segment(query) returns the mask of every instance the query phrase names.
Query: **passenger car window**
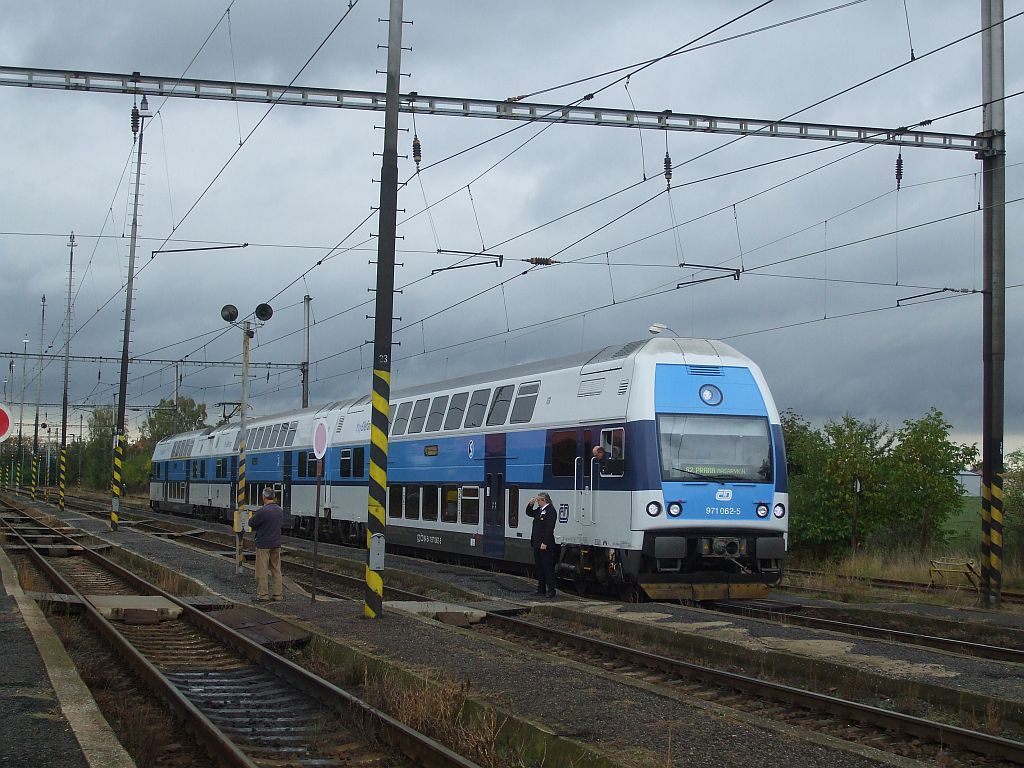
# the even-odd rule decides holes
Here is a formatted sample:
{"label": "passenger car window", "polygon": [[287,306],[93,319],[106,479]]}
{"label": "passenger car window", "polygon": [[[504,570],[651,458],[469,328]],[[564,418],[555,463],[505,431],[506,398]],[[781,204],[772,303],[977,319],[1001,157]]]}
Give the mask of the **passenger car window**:
{"label": "passenger car window", "polygon": [[393,423],[392,430],[392,435],[398,436],[404,434],[408,424],[409,416],[413,404],[411,400],[401,404],[398,408],[397,414]]}
{"label": "passenger car window", "polygon": [[488,414],[486,422],[488,426],[492,426],[501,425],[505,423],[511,404],[513,394],[515,389],[515,385],[504,385],[495,389],[494,394]]}
{"label": "passenger car window", "polygon": [[434,398],[431,404],[425,430],[428,432],[438,431],[440,429],[448,402],[448,395],[440,396]]}
{"label": "passenger car window", "polygon": [[461,488],[461,520],[462,524],[475,525],[479,524],[480,495],[480,491],[479,487],[473,486],[466,486]]}
{"label": "passenger car window", "polygon": [[578,443],[575,430],[552,433],[551,441],[551,459],[552,475],[557,476],[573,476],[575,472],[575,462],[578,455]]}
{"label": "passenger car window", "polygon": [[431,399],[427,398],[416,401],[408,426],[408,430],[407,434],[419,434],[422,430],[423,426]]}
{"label": "passenger car window", "polygon": [[422,519],[426,521],[436,521],[438,517],[438,496],[439,488],[436,486],[428,485],[423,487],[422,492]]}
{"label": "passenger car window", "polygon": [[525,423],[530,421],[533,415],[539,394],[540,382],[530,382],[521,384],[513,407],[510,423]]}
{"label": "passenger car window", "polygon": [[452,396],[443,428],[446,430],[457,429],[461,427],[465,410],[469,396],[469,392],[461,392]]}
{"label": "passenger car window", "polygon": [[474,391],[467,411],[464,427],[467,428],[480,427],[483,423],[486,409],[490,394],[490,389],[483,389]]}

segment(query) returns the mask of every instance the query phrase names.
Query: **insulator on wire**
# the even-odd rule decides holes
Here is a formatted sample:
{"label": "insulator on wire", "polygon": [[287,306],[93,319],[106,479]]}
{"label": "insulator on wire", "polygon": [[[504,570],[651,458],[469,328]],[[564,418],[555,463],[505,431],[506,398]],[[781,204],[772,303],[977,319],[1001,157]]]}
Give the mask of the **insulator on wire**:
{"label": "insulator on wire", "polygon": [[139,130],[140,124],[140,114],[138,108],[135,106],[133,106],[131,117],[131,125],[133,136],[137,136]]}
{"label": "insulator on wire", "polygon": [[666,152],[664,160],[664,174],[666,181],[667,188],[671,188],[672,170],[672,162],[669,153]]}
{"label": "insulator on wire", "polygon": [[535,265],[552,265],[557,262],[555,260],[549,257],[533,257],[526,259],[526,262]]}
{"label": "insulator on wire", "polygon": [[903,164],[902,155],[900,151],[896,160],[895,171],[896,185],[897,183],[897,190],[899,190],[901,186],[901,182],[903,177]]}
{"label": "insulator on wire", "polygon": [[413,157],[418,173],[422,158],[421,143],[417,135],[414,134],[412,146],[413,148]]}

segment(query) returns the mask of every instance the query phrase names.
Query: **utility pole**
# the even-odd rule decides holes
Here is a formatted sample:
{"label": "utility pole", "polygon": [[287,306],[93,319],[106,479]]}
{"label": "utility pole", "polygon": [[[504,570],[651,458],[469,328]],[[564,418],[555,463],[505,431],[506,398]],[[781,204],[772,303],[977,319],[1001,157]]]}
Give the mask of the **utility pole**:
{"label": "utility pole", "polygon": [[16,476],[16,485],[20,491],[21,483],[21,475],[24,463],[24,443],[23,436],[24,408],[26,392],[27,376],[26,366],[28,357],[27,350],[29,342],[28,333],[26,332],[23,339],[22,376],[21,401],[20,407],[18,441],[19,446],[18,453],[18,460]]}
{"label": "utility pole", "polygon": [[138,229],[138,214],[143,146],[144,120],[150,116],[147,98],[143,96],[140,106],[132,109],[131,122],[133,134],[137,136],[137,164],[135,178],[135,188],[131,229],[124,326],[116,426],[111,489],[112,501],[109,529],[113,532],[118,530],[118,523],[122,490],[121,469],[126,446],[125,421],[128,370],[128,350],[129,346],[134,272]]}
{"label": "utility pole", "polygon": [[59,485],[59,508],[60,512],[65,512],[65,503],[67,472],[67,442],[68,408],[69,369],[71,314],[73,296],[72,290],[75,237],[72,230],[68,244],[70,250],[68,278],[68,289],[65,322],[64,367],[61,438]]}
{"label": "utility pole", "polygon": [[311,298],[308,294],[304,296],[304,316],[305,326],[304,349],[304,361],[302,365],[302,408],[309,408],[309,376],[310,354],[310,312]]}
{"label": "utility pole", "polygon": [[990,149],[978,154],[983,163],[983,374],[982,549],[982,605],[996,607],[1000,604],[1003,542],[1003,476],[1005,317],[1005,138],[1003,0],[981,0],[982,28],[982,54],[983,136],[991,141]]}
{"label": "utility pole", "polygon": [[379,218],[377,275],[376,282],[369,490],[368,495],[366,583],[363,615],[369,618],[379,618],[382,612],[386,517],[385,512],[386,498],[389,413],[395,250],[397,222],[398,170],[397,152],[403,0],[390,0],[386,99]]}
{"label": "utility pole", "polygon": [[39,347],[36,404],[35,411],[33,447],[33,465],[31,493],[32,500],[34,501],[39,483],[39,469],[38,465],[39,443],[40,408],[43,373],[43,353],[45,322],[45,313],[46,299],[44,294],[41,299],[41,314]]}

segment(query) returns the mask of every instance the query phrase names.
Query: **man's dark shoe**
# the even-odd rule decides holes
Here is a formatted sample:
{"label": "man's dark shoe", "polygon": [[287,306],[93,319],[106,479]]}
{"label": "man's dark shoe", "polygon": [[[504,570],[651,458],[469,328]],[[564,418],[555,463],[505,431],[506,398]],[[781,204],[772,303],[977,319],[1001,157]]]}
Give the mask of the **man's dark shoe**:
{"label": "man's dark shoe", "polygon": [[554,590],[549,590],[546,594],[547,599],[548,598],[555,598],[556,596],[556,591]]}
{"label": "man's dark shoe", "polygon": [[543,596],[546,594],[544,589],[536,589],[535,594],[539,596]]}
{"label": "man's dark shoe", "polygon": [[256,597],[252,597],[250,602],[257,603],[269,602],[269,598]]}

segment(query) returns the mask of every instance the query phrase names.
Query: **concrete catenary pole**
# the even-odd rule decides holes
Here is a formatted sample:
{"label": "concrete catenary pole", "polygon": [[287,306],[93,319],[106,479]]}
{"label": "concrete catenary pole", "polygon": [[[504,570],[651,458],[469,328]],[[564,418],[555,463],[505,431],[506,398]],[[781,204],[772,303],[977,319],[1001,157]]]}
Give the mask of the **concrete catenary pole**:
{"label": "concrete catenary pole", "polygon": [[385,540],[388,439],[395,253],[397,220],[398,170],[397,153],[403,2],[399,0],[390,1],[384,141],[381,176],[375,309],[370,460],[367,527],[364,614],[367,618],[378,618],[382,612]]}
{"label": "concrete catenary pole", "polygon": [[122,489],[122,464],[126,446],[125,421],[128,369],[128,356],[131,321],[134,272],[138,231],[138,216],[143,148],[144,124],[146,118],[150,117],[147,100],[144,95],[140,107],[132,107],[132,125],[133,133],[137,133],[137,160],[132,222],[131,227],[123,337],[115,434],[115,441],[111,485],[112,501],[109,525],[110,531],[118,531],[118,526]]}
{"label": "concrete catenary pole", "polygon": [[64,366],[61,437],[59,484],[59,508],[61,512],[65,511],[67,471],[67,433],[69,400],[68,396],[69,384],[69,375],[71,315],[73,296],[72,290],[75,237],[73,231],[70,235],[68,244],[70,251],[69,257],[68,288],[65,322]]}
{"label": "concrete catenary pole", "polygon": [[36,395],[33,446],[33,465],[31,483],[31,497],[34,502],[39,484],[39,466],[38,462],[39,446],[40,406],[43,375],[43,363],[46,298],[44,294],[41,299],[41,314]]}
{"label": "concrete catenary pole", "polygon": [[309,377],[310,355],[310,312],[311,298],[308,294],[304,296],[304,355],[302,367],[302,408],[309,408]]}
{"label": "concrete catenary pole", "polygon": [[982,52],[983,136],[991,139],[991,148],[981,154],[983,165],[983,375],[982,546],[982,600],[987,605],[996,606],[1000,604],[1003,542],[1003,476],[1005,317],[1005,136],[1003,0],[981,0],[982,24]]}

